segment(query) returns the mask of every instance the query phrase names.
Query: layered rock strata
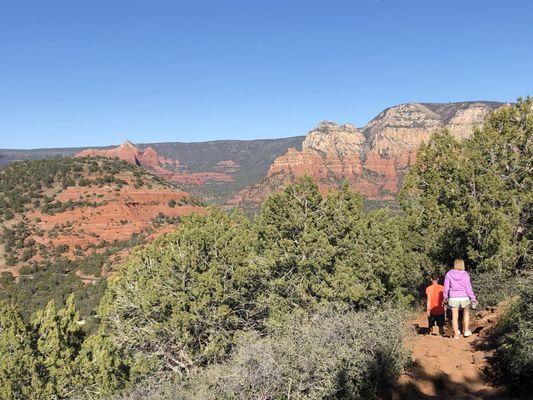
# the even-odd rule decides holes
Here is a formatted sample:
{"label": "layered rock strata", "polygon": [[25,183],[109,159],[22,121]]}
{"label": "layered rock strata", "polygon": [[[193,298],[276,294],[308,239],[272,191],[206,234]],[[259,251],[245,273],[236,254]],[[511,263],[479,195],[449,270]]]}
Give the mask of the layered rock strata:
{"label": "layered rock strata", "polygon": [[[345,180],[368,199],[377,200],[390,200],[395,198],[405,174],[409,167],[415,163],[417,150],[422,143],[427,142],[434,132],[445,129],[458,139],[469,138],[475,127],[481,125],[487,112],[503,104],[492,102],[464,102],[443,104],[425,103],[413,103],[403,104],[386,109],[362,128],[357,128],[351,124],[339,125],[333,122],[322,122],[307,135],[302,145],[302,150],[298,151],[292,148],[273,162],[263,185],[272,187],[272,178],[280,174],[295,177],[310,175],[323,187],[337,186],[341,181]],[[261,202],[264,198],[255,198],[250,194],[268,192],[255,185],[253,190],[244,190],[235,197],[234,202]],[[282,182],[287,179],[275,178],[274,182]]]}

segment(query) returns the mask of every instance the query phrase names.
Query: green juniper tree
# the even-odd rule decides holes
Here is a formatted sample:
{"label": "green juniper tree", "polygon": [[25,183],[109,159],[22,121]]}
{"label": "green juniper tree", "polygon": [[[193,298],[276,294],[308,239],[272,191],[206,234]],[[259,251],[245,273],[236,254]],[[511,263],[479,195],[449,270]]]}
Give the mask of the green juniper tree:
{"label": "green juniper tree", "polygon": [[333,267],[334,249],[330,244],[324,226],[323,199],[316,185],[310,177],[304,177],[295,184],[288,186],[282,193],[270,196],[264,203],[256,221],[256,233],[257,237],[256,250],[266,270],[268,288],[261,300],[272,313],[284,313],[294,308],[309,308],[331,296],[331,288],[327,281]]}
{"label": "green juniper tree", "polygon": [[32,333],[29,331],[15,307],[0,300],[0,398],[8,400],[31,399],[29,400],[45,398],[42,395],[44,385],[44,381],[41,375],[38,360],[33,349]]}
{"label": "green juniper tree", "polygon": [[323,198],[314,182],[307,176],[287,187],[282,193],[273,195],[264,203],[256,223],[258,255],[265,266],[267,288],[261,297],[274,320],[294,309],[311,310],[322,303],[332,303],[342,309],[366,307],[373,302],[387,299],[404,302],[410,300],[409,294],[419,278],[421,258],[402,240],[407,231],[399,218],[393,218],[387,210],[374,211],[365,216],[361,197],[344,183],[339,190]]}
{"label": "green juniper tree", "polygon": [[407,175],[400,197],[412,233],[413,245],[437,265],[445,263],[456,257],[465,257],[473,268],[480,271],[496,270],[504,273],[525,268],[529,264],[533,195],[532,179],[533,171],[533,100],[529,98],[501,108],[489,115],[482,128],[475,131],[470,139],[460,143],[447,132],[435,134],[428,144],[421,146],[416,164]]}
{"label": "green juniper tree", "polygon": [[103,329],[99,329],[97,332],[86,338],[82,345],[79,353],[76,359],[76,391],[77,395],[86,394],[89,398],[93,397],[108,396],[125,385],[129,378],[129,370],[128,359],[114,344]]}
{"label": "green juniper tree", "polygon": [[76,373],[76,359],[83,341],[83,333],[79,324],[79,315],[74,305],[72,294],[67,300],[65,307],[58,309],[52,299],[45,308],[36,312],[31,323],[33,332],[37,336],[35,345],[39,360],[45,372],[46,383],[44,393],[51,397],[65,398],[71,396],[75,390],[74,381]]}
{"label": "green juniper tree", "polygon": [[251,230],[247,219],[240,213],[227,214],[220,210],[213,209],[206,215],[193,214],[183,219],[176,231],[159,239],[142,250],[135,251],[129,260],[110,280],[107,293],[102,301],[101,312],[105,328],[116,345],[133,357],[132,374],[140,373],[145,368],[178,372],[189,371],[207,362],[214,361],[223,356],[230,345],[236,332],[247,327],[256,317],[253,302],[256,286],[260,284],[254,265],[250,261],[253,254]]}

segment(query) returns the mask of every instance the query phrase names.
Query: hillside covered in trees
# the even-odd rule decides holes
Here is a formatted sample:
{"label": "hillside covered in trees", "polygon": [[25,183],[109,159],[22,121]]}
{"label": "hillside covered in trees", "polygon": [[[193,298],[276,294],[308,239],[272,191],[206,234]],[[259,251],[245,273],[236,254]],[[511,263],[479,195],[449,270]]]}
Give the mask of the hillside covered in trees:
{"label": "hillside covered in trees", "polygon": [[106,159],[66,159],[38,160],[13,163],[0,171],[0,250],[1,298],[16,302],[26,318],[53,298],[59,304],[64,304],[68,293],[75,292],[77,305],[82,307],[84,317],[92,311],[105,287],[105,277],[127,253],[129,249],[151,235],[155,235],[166,226],[175,223],[183,215],[202,210],[195,199],[142,169],[122,161]]}
{"label": "hillside covered in trees", "polygon": [[[457,257],[465,258],[482,306],[508,300],[506,310],[495,339],[505,351],[498,354],[502,378],[513,388],[527,392],[533,365],[531,349],[533,345],[531,253],[533,194],[533,101],[529,98],[493,111],[472,137],[460,143],[444,130],[420,148],[415,166],[408,172],[400,196],[402,214],[391,214],[386,208],[365,212],[361,196],[346,185],[323,196],[313,179],[306,177],[267,198],[253,222],[237,209],[230,214],[215,208],[181,217],[176,229],[146,245],[137,247],[110,277],[97,311],[93,331],[84,330],[72,296],[64,306],[52,301],[24,320],[16,298],[0,302],[0,398],[11,399],[71,398],[164,399],[366,399],[381,395],[407,367],[409,358],[403,345],[408,312],[420,299],[430,273],[443,273]],[[8,211],[20,213],[35,202],[23,200],[18,208],[10,202]],[[34,199],[23,190],[18,197]]]}

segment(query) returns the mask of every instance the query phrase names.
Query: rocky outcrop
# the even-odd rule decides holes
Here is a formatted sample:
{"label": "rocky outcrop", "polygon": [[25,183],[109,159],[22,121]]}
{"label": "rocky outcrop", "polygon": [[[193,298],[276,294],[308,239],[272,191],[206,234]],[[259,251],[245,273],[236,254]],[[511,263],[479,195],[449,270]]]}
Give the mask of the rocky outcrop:
{"label": "rocky outcrop", "polygon": [[178,166],[180,161],[176,160],[171,161],[159,156],[159,154],[150,146],[143,150],[141,150],[131,142],[127,140],[119,146],[108,149],[90,149],[84,150],[75,155],[78,157],[96,157],[117,158],[133,164],[145,166],[154,170],[164,172],[163,163],[167,165],[177,163]]}
{"label": "rocky outcrop", "polygon": [[159,155],[158,160],[159,158],[159,162],[163,167],[168,168],[175,170],[177,170],[180,166],[180,162],[179,160],[167,158],[163,156]]}
{"label": "rocky outcrop", "polygon": [[219,162],[218,162],[215,168],[217,172],[228,173],[236,172],[240,169],[240,165],[235,162],[236,161],[230,160],[224,160]]}
{"label": "rocky outcrop", "polygon": [[210,172],[190,173],[186,166],[184,171],[180,171],[181,165],[179,160],[172,159],[161,156],[157,152],[153,147],[149,146],[142,150],[129,141],[125,141],[122,145],[109,149],[89,149],[79,152],[75,157],[96,157],[117,158],[139,166],[143,166],[149,169],[153,172],[169,181],[177,184],[194,185],[203,185],[209,182],[232,182],[234,178],[226,173],[238,170],[239,165],[230,160],[220,162],[220,170]]}
{"label": "rocky outcrop", "polygon": [[129,162],[133,164],[140,164],[139,157],[141,154],[140,150],[132,143],[127,140],[121,145],[117,147],[109,149],[87,149],[80,152],[76,154],[76,157],[96,157],[117,158]]}
{"label": "rocky outcrop", "polygon": [[[403,104],[386,109],[361,129],[349,124],[341,125],[331,122],[322,122],[307,135],[302,145],[302,150],[298,151],[292,148],[274,161],[270,168],[264,186],[271,186],[272,177],[285,174],[294,177],[310,175],[322,186],[337,186],[341,181],[345,180],[368,199],[379,200],[389,200],[395,198],[407,169],[415,163],[417,150],[422,143],[427,142],[434,132],[446,129],[457,139],[464,139],[470,136],[474,128],[480,125],[488,112],[503,104],[494,102],[464,102],[443,104],[429,103],[413,103]],[[246,188],[234,198],[234,202],[251,197]],[[259,184],[254,186],[252,193],[268,192],[258,188]],[[257,198],[254,202],[259,203],[262,199]],[[285,181],[277,177],[276,182]]]}
{"label": "rocky outcrop", "polygon": [[423,142],[428,140],[431,133],[443,127],[440,116],[421,104],[410,104],[412,103],[395,106],[385,110],[367,124],[364,129],[365,134],[368,139],[368,146],[371,152],[382,154],[398,154],[405,150],[415,149]]}
{"label": "rocky outcrop", "polygon": [[278,157],[269,169],[268,176],[284,172],[289,172],[297,176],[308,174],[320,181],[334,179],[359,176],[361,172],[360,153],[366,137],[351,124],[339,125],[335,123],[323,121],[316,128],[309,132],[302,145],[302,152],[290,147],[285,155]]}
{"label": "rocky outcrop", "polygon": [[323,121],[316,128],[309,132],[302,145],[302,151],[322,155],[333,155],[342,158],[347,155],[352,155],[358,153],[365,141],[365,138],[361,131],[351,124],[339,125],[333,122]]}
{"label": "rocky outcrop", "polygon": [[179,172],[175,173],[171,173],[163,175],[164,178],[173,183],[179,184],[190,185],[204,185],[210,182],[233,182],[234,178],[228,174],[216,172],[183,173]]}

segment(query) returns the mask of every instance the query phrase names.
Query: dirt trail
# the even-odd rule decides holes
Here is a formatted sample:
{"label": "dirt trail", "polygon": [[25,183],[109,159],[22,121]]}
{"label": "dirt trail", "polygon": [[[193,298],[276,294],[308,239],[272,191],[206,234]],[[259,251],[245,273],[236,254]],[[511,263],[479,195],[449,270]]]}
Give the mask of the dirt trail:
{"label": "dirt trail", "polygon": [[417,332],[416,336],[409,341],[408,346],[412,351],[413,365],[407,373],[401,376],[394,391],[390,394],[389,399],[452,399],[456,400],[493,399],[507,399],[504,388],[491,385],[487,376],[487,372],[491,371],[489,362],[493,354],[489,349],[488,343],[490,332],[497,321],[498,311],[494,309],[481,311],[471,324],[471,330],[475,333],[468,338],[453,339],[436,335],[426,335],[427,329],[427,318],[425,314],[420,315],[412,324]]}

